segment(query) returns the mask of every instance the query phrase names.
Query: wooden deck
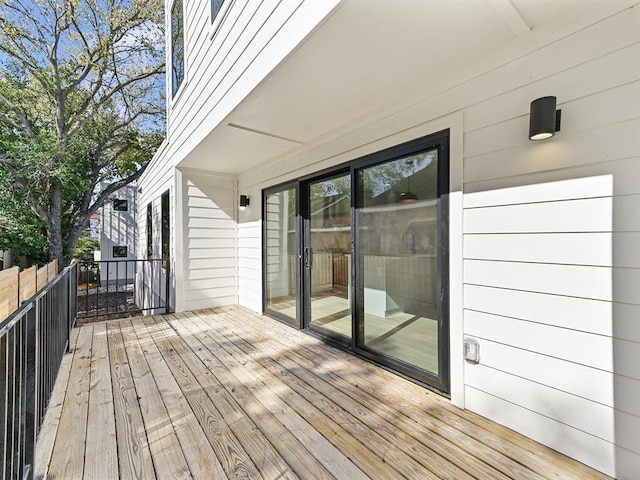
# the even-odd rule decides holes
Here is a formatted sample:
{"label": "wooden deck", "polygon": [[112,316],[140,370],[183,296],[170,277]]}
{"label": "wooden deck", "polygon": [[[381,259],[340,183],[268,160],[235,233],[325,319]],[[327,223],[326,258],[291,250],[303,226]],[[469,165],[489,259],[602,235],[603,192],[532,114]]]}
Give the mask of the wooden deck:
{"label": "wooden deck", "polygon": [[240,478],[289,479],[499,479],[582,479],[608,478],[556,452],[474,414],[452,406],[448,400],[384,370],[265,317],[237,307],[90,324],[74,330],[73,352],[65,357],[38,446],[35,478],[72,479],[158,478],[163,479],[233,479]]}

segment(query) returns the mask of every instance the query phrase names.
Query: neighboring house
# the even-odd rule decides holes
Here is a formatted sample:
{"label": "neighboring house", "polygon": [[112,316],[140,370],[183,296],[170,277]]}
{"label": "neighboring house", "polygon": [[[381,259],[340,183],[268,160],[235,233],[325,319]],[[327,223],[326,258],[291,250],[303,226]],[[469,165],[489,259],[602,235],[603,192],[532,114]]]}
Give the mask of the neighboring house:
{"label": "neighboring house", "polygon": [[[249,1],[175,0],[167,3],[167,138],[140,181],[138,216],[140,258],[168,258],[162,275],[170,274],[171,306],[175,311],[239,304],[315,334],[442,393],[456,405],[483,415],[615,477],[636,479],[640,470],[640,235],[640,5],[639,1],[441,0],[333,0]],[[562,112],[560,132],[545,141],[529,141],[530,102],[554,95]],[[336,251],[347,257],[348,280],[318,276],[314,268],[344,268],[345,262],[320,258]]]}
{"label": "neighboring house", "polygon": [[100,240],[101,228],[101,221],[102,217],[101,213],[102,209],[98,209],[98,210],[94,212],[91,216],[89,220],[89,228],[88,226],[89,234],[89,238],[97,240]]}
{"label": "neighboring house", "polygon": [[[136,217],[137,213],[136,193],[137,185],[128,185],[115,192],[104,204],[101,209],[100,242],[100,279],[102,285],[131,283],[136,276],[136,247],[138,242]],[[90,229],[93,234],[95,220],[93,216],[90,220]]]}

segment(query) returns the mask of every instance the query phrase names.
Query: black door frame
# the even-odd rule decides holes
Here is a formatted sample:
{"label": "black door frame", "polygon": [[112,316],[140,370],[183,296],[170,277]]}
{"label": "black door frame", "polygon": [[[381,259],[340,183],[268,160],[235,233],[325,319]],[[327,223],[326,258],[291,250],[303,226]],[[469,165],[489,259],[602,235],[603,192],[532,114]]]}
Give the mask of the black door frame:
{"label": "black door frame", "polygon": [[[393,370],[446,396],[450,393],[449,296],[449,129],[407,142],[288,182],[264,189],[262,193],[263,253],[263,312],[287,324],[321,337],[376,363]],[[363,281],[357,243],[355,239],[359,227],[356,212],[357,206],[362,204],[362,194],[358,180],[358,172],[362,169],[423,151],[438,149],[438,174],[437,197],[438,252],[437,261],[438,267],[437,286],[440,316],[438,320],[438,360],[439,371],[436,375],[396,359],[368,349],[362,344],[364,323],[361,315],[364,310]],[[310,238],[309,214],[309,187],[312,183],[348,174],[351,178],[351,196],[352,268],[351,273],[352,323],[352,336],[349,342],[345,342],[346,338],[310,323],[310,288],[309,269],[305,267],[305,242]],[[268,195],[291,188],[296,188],[296,247],[297,317],[294,322],[281,314],[267,308],[266,291],[267,287],[266,278],[266,200]]]}
{"label": "black door frame", "polygon": [[[302,222],[302,233],[301,237],[303,284],[301,305],[303,309],[302,327],[346,348],[352,348],[353,328],[351,338],[347,338],[332,331],[311,323],[311,256],[312,252],[310,244],[311,234],[310,188],[311,184],[347,175],[353,178],[352,169],[343,167],[334,168],[324,173],[317,174],[300,181],[300,215]],[[353,229],[351,235],[351,254],[353,254]],[[351,202],[350,211],[353,212],[353,198]],[[351,222],[353,222],[353,216],[351,212]],[[353,281],[351,287],[353,296]],[[353,197],[353,188],[351,192]]]}

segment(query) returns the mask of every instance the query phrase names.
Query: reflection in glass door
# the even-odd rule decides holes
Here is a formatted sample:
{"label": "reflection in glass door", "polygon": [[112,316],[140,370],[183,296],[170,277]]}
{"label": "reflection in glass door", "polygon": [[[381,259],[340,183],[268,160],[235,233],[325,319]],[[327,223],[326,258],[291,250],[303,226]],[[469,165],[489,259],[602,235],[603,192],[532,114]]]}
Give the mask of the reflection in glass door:
{"label": "reflection in glass door", "polygon": [[299,324],[298,305],[297,247],[296,222],[296,188],[290,188],[266,194],[264,199],[265,219],[265,309],[275,314],[280,318],[296,326]]}
{"label": "reflection in glass door", "polygon": [[390,358],[431,373],[436,377],[440,376],[439,354],[440,282],[438,267],[438,149],[426,151],[358,170],[359,194],[360,200],[356,210],[357,226],[357,240],[360,304],[358,345],[375,355]]}
{"label": "reflection in glass door", "polygon": [[327,335],[351,338],[352,334],[350,289],[351,269],[351,175],[348,174],[313,182],[308,184],[308,221],[304,251],[305,269],[309,285],[307,290],[309,298],[309,323],[311,327],[320,327]]}

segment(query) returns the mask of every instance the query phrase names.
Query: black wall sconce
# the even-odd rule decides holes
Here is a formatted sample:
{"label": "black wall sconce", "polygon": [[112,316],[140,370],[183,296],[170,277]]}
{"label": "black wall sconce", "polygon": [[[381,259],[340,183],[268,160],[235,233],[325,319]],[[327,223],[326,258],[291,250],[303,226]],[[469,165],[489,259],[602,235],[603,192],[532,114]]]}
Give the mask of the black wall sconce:
{"label": "black wall sconce", "polygon": [[240,195],[239,207],[243,209],[250,205],[250,198],[246,195]]}
{"label": "black wall sconce", "polygon": [[530,103],[530,113],[529,139],[534,141],[546,139],[555,135],[555,132],[560,131],[561,115],[561,110],[556,110],[556,102],[557,100],[555,96],[548,96],[539,98]]}

